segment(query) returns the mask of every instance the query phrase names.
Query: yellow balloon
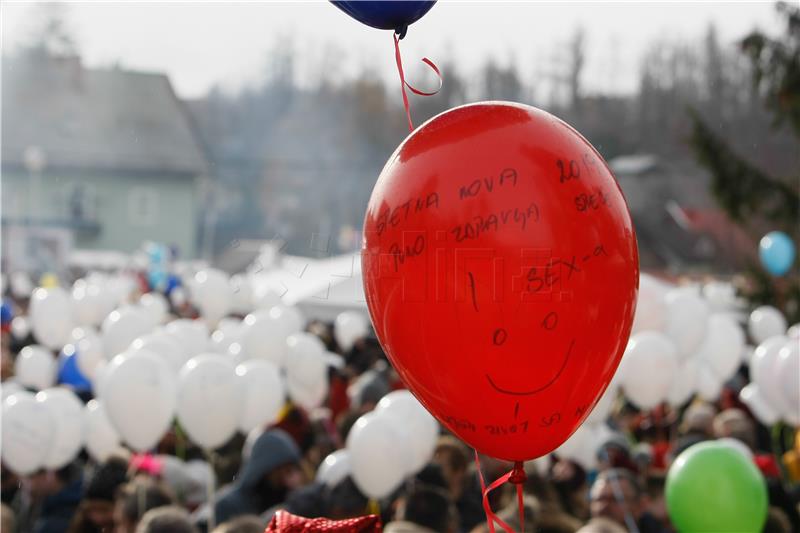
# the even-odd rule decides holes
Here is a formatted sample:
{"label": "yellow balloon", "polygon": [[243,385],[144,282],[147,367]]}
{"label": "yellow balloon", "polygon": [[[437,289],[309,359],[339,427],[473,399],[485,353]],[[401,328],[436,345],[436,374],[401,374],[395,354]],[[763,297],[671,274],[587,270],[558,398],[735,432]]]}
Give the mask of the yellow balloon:
{"label": "yellow balloon", "polygon": [[51,273],[46,273],[41,276],[39,283],[39,286],[46,288],[53,288],[59,286],[59,279],[55,274]]}

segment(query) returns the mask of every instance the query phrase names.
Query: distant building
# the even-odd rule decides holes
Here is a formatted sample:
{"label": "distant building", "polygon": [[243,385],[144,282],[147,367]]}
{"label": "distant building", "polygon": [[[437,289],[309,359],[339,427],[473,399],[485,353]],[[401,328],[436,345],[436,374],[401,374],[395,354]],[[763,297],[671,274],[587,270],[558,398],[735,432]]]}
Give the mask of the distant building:
{"label": "distant building", "polygon": [[75,248],[131,252],[147,239],[175,245],[183,258],[196,256],[196,229],[198,222],[198,180],[208,173],[206,158],[187,112],[177,97],[166,75],[113,69],[86,69],[77,57],[56,58],[30,53],[2,60],[2,216],[4,239],[15,230],[61,231]]}
{"label": "distant building", "polygon": [[686,162],[668,161],[651,154],[636,154],[610,159],[609,164],[623,191],[632,215],[638,241],[641,267],[645,270],[676,274],[712,272],[717,273],[734,272],[740,269],[756,248],[755,244],[741,228],[732,222],[716,204],[709,191],[709,177],[702,169]]}

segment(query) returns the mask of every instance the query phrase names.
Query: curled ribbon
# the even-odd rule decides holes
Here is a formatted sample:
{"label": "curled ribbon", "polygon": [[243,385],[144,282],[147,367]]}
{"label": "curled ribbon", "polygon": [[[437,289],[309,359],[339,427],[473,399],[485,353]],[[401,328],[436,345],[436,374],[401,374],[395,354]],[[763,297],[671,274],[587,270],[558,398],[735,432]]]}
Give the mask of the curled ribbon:
{"label": "curled ribbon", "polygon": [[403,69],[399,43],[402,36],[395,33],[393,37],[395,49],[395,57],[400,80],[404,106],[407,117],[409,127],[409,131],[413,131],[414,128],[410,113],[408,97],[406,91],[406,87],[415,94],[422,96],[432,96],[438,93],[442,86],[443,80],[440,72],[438,68],[431,60],[426,57],[421,60],[430,67],[437,75],[439,84],[435,91],[429,92],[422,91],[414,87],[406,81]]}
{"label": "curled ribbon", "polygon": [[496,480],[487,487],[483,475],[477,450],[475,450],[475,460],[482,492],[482,502],[484,510],[487,516],[487,523],[490,533],[495,533],[495,521],[507,533],[515,533],[513,528],[494,513],[489,502],[489,493],[507,482],[515,483],[519,508],[520,528],[520,532],[524,532],[524,517],[523,494],[522,485],[525,480],[525,475],[522,463],[517,462],[512,470],[508,472]]}

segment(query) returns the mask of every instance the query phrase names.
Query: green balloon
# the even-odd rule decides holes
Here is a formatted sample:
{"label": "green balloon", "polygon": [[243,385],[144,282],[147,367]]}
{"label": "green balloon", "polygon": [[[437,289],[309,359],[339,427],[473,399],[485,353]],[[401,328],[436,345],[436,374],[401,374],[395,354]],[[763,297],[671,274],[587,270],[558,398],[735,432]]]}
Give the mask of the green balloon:
{"label": "green balloon", "polygon": [[739,451],[724,444],[710,441],[693,445],[678,456],[669,469],[665,488],[668,513],[673,524],[680,533],[760,533],[767,517],[768,499],[766,483],[761,473],[752,460]]}

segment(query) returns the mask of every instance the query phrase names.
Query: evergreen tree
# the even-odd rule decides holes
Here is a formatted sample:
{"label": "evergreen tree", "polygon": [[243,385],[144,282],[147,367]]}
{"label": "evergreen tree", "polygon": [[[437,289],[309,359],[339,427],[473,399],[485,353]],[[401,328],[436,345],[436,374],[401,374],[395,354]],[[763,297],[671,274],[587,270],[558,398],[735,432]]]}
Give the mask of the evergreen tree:
{"label": "evergreen tree", "polygon": [[[798,191],[798,169],[794,168],[790,176],[776,177],[757,167],[736,151],[709,124],[698,111],[690,110],[692,125],[691,146],[699,162],[709,170],[712,176],[712,192],[719,203],[732,219],[756,238],[767,229],[775,229],[787,232],[795,242],[799,242],[798,217],[800,213],[800,195]],[[758,31],[753,32],[741,41],[741,48],[751,65],[754,88],[773,117],[773,128],[788,127],[800,141],[800,9],[780,1],[776,8],[786,20],[786,31],[780,38],[772,38]],[[753,264],[750,269],[751,284],[745,294],[754,304],[769,303],[780,307],[793,323],[800,318],[800,287],[797,264],[785,277],[772,278],[759,266]]]}

